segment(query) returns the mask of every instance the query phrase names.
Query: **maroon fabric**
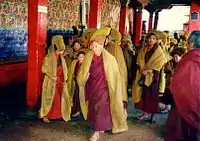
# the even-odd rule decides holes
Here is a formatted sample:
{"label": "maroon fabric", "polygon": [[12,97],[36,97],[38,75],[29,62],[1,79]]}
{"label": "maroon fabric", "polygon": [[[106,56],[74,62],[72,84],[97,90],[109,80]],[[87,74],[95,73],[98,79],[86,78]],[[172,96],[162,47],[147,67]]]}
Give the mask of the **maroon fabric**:
{"label": "maroon fabric", "polygon": [[80,67],[82,65],[77,62],[75,67],[74,78],[75,82],[75,86],[73,100],[72,114],[76,114],[77,112],[81,112],[80,102],[79,95],[79,88],[76,80]]}
{"label": "maroon fabric", "polygon": [[176,108],[174,108],[170,111],[167,122],[166,123],[164,139],[166,141],[198,141],[197,136],[198,136],[197,131],[197,129],[196,129],[189,124],[181,117]]}
{"label": "maroon fabric", "polygon": [[[143,86],[143,89],[142,98],[140,102],[135,104],[135,107],[139,109],[142,109],[144,112],[149,113],[156,113],[160,112],[159,103],[159,93],[158,89],[159,85],[159,72],[157,71],[153,71],[153,82],[149,87],[145,86]],[[148,52],[146,53],[145,58],[145,62],[149,62],[148,61],[153,54],[155,50],[154,48],[152,49]]]}
{"label": "maroon fabric", "polygon": [[57,78],[58,76],[56,83],[55,95],[54,96],[52,105],[50,110],[46,117],[49,119],[60,119],[62,118],[61,109],[61,99],[63,87],[64,77],[63,70],[61,65],[59,65],[57,69]]}
{"label": "maroon fabric", "polygon": [[88,121],[92,123],[95,127],[95,130],[98,131],[104,131],[112,129],[112,122],[110,109],[109,94],[107,82],[105,76],[104,68],[103,63],[103,57],[101,56],[99,57],[95,56],[95,60],[94,58],[91,65],[89,71],[90,75],[86,84],[85,92],[86,94],[86,98],[88,101],[88,108],[89,106],[88,115]]}
{"label": "maroon fabric", "polygon": [[175,104],[180,115],[189,123],[195,128],[200,130],[200,121],[199,123],[200,117],[200,49],[195,49],[191,51],[190,51],[185,55],[177,66],[172,82],[170,86],[170,89],[172,93],[174,98]]}

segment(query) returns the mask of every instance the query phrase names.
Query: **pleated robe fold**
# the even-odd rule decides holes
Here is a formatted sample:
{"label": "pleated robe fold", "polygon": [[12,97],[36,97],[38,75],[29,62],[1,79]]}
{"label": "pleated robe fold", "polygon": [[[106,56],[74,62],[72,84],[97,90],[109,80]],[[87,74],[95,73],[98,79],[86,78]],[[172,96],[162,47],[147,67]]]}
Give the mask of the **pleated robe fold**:
{"label": "pleated robe fold", "polygon": [[107,47],[104,48],[108,51],[108,52],[114,56],[117,61],[119,68],[121,76],[122,84],[122,90],[123,100],[124,102],[128,102],[127,85],[128,87],[128,72],[126,63],[122,48],[121,48],[119,44],[112,42],[110,42]]}
{"label": "pleated robe fold", "polygon": [[[53,77],[57,77],[57,60],[54,52],[49,52],[44,59],[42,67],[42,72],[45,74],[43,82],[42,91],[41,107],[39,113],[40,117],[42,118],[48,115],[49,111],[51,110],[53,101],[56,93],[56,82]],[[61,54],[60,59],[61,57],[61,63],[63,71],[63,75],[64,79],[62,91],[61,96],[61,109],[57,109],[60,110],[61,110],[62,118],[66,121],[70,120],[71,109],[71,105],[72,101],[70,96],[69,96],[67,84],[66,82],[67,80],[68,71],[64,57]]]}
{"label": "pleated robe fold", "polygon": [[[119,67],[115,58],[109,53],[104,49],[103,50],[102,54],[103,60],[103,65],[105,74],[105,78],[106,78],[109,96],[109,101],[110,111],[112,122],[112,131],[113,133],[117,133],[122,132],[128,130],[127,122],[126,119],[127,117],[126,112],[123,106],[122,87],[121,75],[120,74]],[[80,92],[79,94],[81,107],[84,118],[87,120],[88,116],[88,107],[89,102],[86,98],[85,89],[86,91],[86,84],[90,76],[89,73],[94,54],[93,51],[89,51],[86,55],[79,72],[77,79],[79,87]],[[94,96],[95,98],[95,92],[94,94],[93,92]]]}
{"label": "pleated robe fold", "polygon": [[79,93],[79,88],[77,82],[77,76],[80,69],[80,66],[82,65],[79,64],[77,59],[75,59],[71,64],[70,69],[69,67],[68,78],[68,89],[70,97],[72,97],[73,104],[71,105],[73,105],[72,108],[72,114],[76,114],[77,112],[81,112],[80,106]]}

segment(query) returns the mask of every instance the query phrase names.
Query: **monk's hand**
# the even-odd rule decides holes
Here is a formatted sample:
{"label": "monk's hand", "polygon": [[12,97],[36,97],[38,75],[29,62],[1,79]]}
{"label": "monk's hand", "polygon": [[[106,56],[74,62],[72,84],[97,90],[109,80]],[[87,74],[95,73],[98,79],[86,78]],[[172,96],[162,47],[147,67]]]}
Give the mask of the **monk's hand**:
{"label": "monk's hand", "polygon": [[53,81],[57,81],[58,77],[54,77],[56,76],[52,77]]}

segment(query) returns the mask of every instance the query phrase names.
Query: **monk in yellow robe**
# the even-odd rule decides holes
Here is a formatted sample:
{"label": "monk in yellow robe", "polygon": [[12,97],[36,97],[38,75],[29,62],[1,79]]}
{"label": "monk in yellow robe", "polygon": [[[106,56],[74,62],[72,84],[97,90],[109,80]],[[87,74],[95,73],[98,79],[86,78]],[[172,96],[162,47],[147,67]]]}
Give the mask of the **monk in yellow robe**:
{"label": "monk in yellow robe", "polygon": [[123,51],[125,60],[126,62],[128,74],[128,84],[131,85],[132,85],[133,81],[135,77],[136,71],[135,67],[136,61],[136,57],[135,50],[134,50],[132,42],[131,37],[129,34],[125,34],[122,38],[121,43],[121,47]]}
{"label": "monk in yellow robe", "polygon": [[64,57],[62,55],[65,49],[65,45],[63,41],[63,37],[59,35],[52,37],[52,43],[51,48],[48,53],[44,59],[42,67],[42,72],[44,73],[44,77],[42,89],[42,93],[41,106],[39,113],[40,114],[40,118],[43,118],[43,121],[48,122],[52,119],[58,119],[62,118],[66,121],[70,120],[71,106],[71,99],[68,93],[67,82],[66,84],[67,79],[68,71]]}
{"label": "monk in yellow robe", "polygon": [[86,52],[80,51],[77,55],[77,59],[74,59],[69,69],[68,76],[68,87],[69,93],[73,100],[72,113],[72,117],[76,117],[80,115],[81,111],[80,105],[79,94],[79,88],[77,82],[77,76],[79,72],[81,65],[84,59],[85,53]]}
{"label": "monk in yellow robe", "polygon": [[122,93],[123,97],[124,107],[127,108],[128,95],[127,92],[128,78],[128,74],[127,67],[123,52],[121,47],[120,46],[121,40],[121,36],[120,32],[112,28],[110,33],[106,38],[105,45],[104,43],[105,47],[105,48],[108,52],[114,56],[117,61],[120,71],[122,82]]}
{"label": "monk in yellow robe", "polygon": [[165,56],[163,51],[159,45],[158,44],[158,39],[156,33],[152,33],[147,36],[147,46],[143,46],[139,52],[137,59],[137,71],[136,78],[133,85],[132,92],[132,96],[133,100],[136,105],[136,108],[142,109],[144,112],[140,117],[139,115],[139,120],[144,120],[148,119],[149,114],[152,114],[150,121],[152,122],[153,120],[153,114],[160,112],[159,103],[159,76],[161,69],[163,66],[165,62]]}
{"label": "monk in yellow robe", "polygon": [[91,50],[87,53],[83,62],[80,69],[77,80],[78,82],[80,92],[79,94],[81,107],[84,118],[90,122],[95,127],[95,131],[89,141],[97,141],[100,137],[100,133],[104,132],[104,131],[112,129],[112,133],[117,133],[122,132],[128,130],[126,119],[127,115],[126,116],[126,111],[123,106],[122,87],[121,75],[119,69],[118,63],[114,57],[104,49],[104,44],[106,36],[110,33],[110,28],[106,27],[96,31],[91,38],[90,42],[90,46]]}

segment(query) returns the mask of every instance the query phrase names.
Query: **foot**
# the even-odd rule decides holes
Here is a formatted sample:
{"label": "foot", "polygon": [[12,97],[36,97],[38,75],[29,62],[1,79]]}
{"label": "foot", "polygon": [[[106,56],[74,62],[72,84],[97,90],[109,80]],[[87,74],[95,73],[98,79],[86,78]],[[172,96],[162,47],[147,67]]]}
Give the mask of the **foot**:
{"label": "foot", "polygon": [[100,132],[95,131],[93,135],[91,136],[90,141],[99,141],[100,137]]}
{"label": "foot", "polygon": [[137,118],[140,120],[147,120],[148,118],[148,114],[145,113],[143,114]]}
{"label": "foot", "polygon": [[167,109],[165,109],[160,111],[162,112],[160,113],[165,114],[169,112],[169,110]]}
{"label": "foot", "polygon": [[78,113],[72,115],[72,117],[78,117],[80,114],[80,112],[76,112]]}
{"label": "foot", "polygon": [[43,120],[44,122],[49,123],[50,121],[48,118],[44,117]]}

